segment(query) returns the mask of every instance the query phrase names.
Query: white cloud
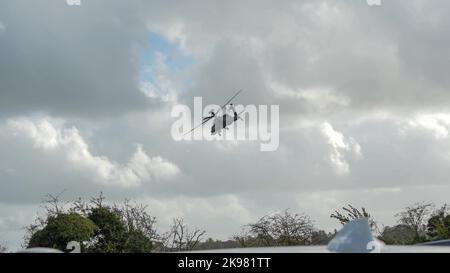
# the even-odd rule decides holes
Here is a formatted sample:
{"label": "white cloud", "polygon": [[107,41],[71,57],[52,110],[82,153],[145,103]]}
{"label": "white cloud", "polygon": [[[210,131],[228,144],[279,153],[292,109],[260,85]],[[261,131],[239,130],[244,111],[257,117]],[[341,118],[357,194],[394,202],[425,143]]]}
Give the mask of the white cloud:
{"label": "white cloud", "polygon": [[159,156],[153,157],[149,157],[143,149],[142,145],[138,145],[137,149],[127,164],[122,165],[109,159],[105,156],[97,156],[92,154],[88,145],[81,135],[76,127],[66,128],[61,120],[56,120],[46,117],[35,120],[28,118],[17,118],[8,120],[8,127],[14,135],[24,136],[32,140],[34,147],[47,151],[59,151],[63,153],[68,163],[73,164],[74,168],[78,168],[87,171],[92,175],[92,179],[99,183],[107,185],[115,185],[123,187],[135,187],[147,182],[153,182],[172,178],[180,172],[179,168],[174,164]]}
{"label": "white cloud", "polygon": [[449,137],[450,118],[450,114],[446,113],[436,113],[432,114],[419,114],[409,121],[408,125],[413,128],[421,128],[429,131],[433,134],[436,139],[445,139]]}
{"label": "white cloud", "polygon": [[330,146],[330,151],[329,158],[331,162],[334,166],[338,175],[344,175],[349,174],[350,170],[349,164],[346,160],[346,156],[349,152],[357,156],[362,156],[361,149],[360,145],[351,137],[345,137],[342,133],[335,130],[330,123],[326,122],[322,124],[322,134],[326,137],[327,141]]}
{"label": "white cloud", "polygon": [[337,93],[333,90],[325,88],[320,88],[302,89],[294,90],[275,82],[270,82],[269,85],[271,89],[275,92],[277,96],[285,97],[291,99],[295,99],[304,100],[313,107],[318,110],[322,110],[327,109],[334,106],[343,107],[347,107],[350,103],[350,99],[344,96],[336,94]]}

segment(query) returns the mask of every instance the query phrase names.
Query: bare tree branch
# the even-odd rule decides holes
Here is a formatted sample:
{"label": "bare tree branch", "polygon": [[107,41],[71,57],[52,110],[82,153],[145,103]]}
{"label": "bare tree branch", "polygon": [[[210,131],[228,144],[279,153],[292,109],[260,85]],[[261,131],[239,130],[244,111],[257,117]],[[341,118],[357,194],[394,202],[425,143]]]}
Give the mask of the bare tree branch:
{"label": "bare tree branch", "polygon": [[183,218],[174,218],[170,231],[169,237],[171,238],[168,242],[168,251],[189,251],[194,249],[198,245],[201,240],[201,238],[205,235],[206,231],[196,228],[192,230],[186,225]]}

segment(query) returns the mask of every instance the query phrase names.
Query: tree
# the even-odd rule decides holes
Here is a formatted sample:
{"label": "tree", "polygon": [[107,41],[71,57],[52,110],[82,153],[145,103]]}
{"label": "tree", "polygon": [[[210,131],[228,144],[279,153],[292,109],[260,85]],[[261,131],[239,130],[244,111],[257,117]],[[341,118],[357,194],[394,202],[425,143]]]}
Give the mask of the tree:
{"label": "tree", "polygon": [[113,209],[109,207],[96,207],[91,209],[88,218],[95,223],[97,227],[94,234],[90,244],[89,251],[93,252],[106,253],[112,253],[123,252],[124,241],[126,240],[126,232],[125,225],[122,221],[120,217],[119,211]]}
{"label": "tree", "polygon": [[115,205],[111,206],[104,205],[104,199],[101,194],[99,197],[91,200],[91,207],[86,206],[79,202],[77,207],[83,212],[88,211],[88,218],[92,220],[97,226],[97,228],[90,245],[89,251],[93,252],[108,253],[124,253],[129,252],[133,253],[150,252],[153,248],[152,238],[154,239],[156,232],[154,225],[156,220],[147,213],[145,205],[132,205],[127,199],[122,206]]}
{"label": "tree", "polygon": [[185,223],[183,218],[175,218],[174,217],[170,232],[166,236],[165,249],[171,251],[189,251],[194,249],[198,245],[201,240],[201,238],[205,235],[206,231],[198,228],[190,229]]}
{"label": "tree", "polygon": [[69,204],[63,204],[60,200],[59,195],[56,196],[48,195],[44,206],[46,214],[36,218],[35,222],[27,227],[28,232],[25,240],[27,247],[51,247],[63,250],[69,241],[86,242],[83,246],[83,251],[92,252],[150,252],[153,248],[153,241],[157,236],[154,227],[156,220],[147,213],[145,205],[132,205],[127,199],[123,205],[105,205],[104,198],[100,193],[100,197],[92,198],[89,203],[79,199],[67,208]]}
{"label": "tree", "polygon": [[250,224],[245,227],[241,235],[235,235],[234,239],[239,242],[242,247],[280,246],[309,245],[311,244],[314,230],[314,227],[312,222],[308,216],[301,214],[293,214],[286,210],[283,212],[265,216],[261,218],[255,223]]}
{"label": "tree", "polygon": [[44,214],[43,216],[38,214],[33,223],[25,227],[26,232],[24,236],[24,243],[21,245],[24,247],[29,247],[29,243],[33,235],[43,229],[44,229],[47,224],[49,218],[58,216],[58,214],[64,212],[64,204],[60,201],[60,197],[64,191],[56,195],[47,194],[43,202]]}
{"label": "tree", "polygon": [[372,231],[377,232],[379,231],[376,223],[372,216],[368,213],[364,207],[360,210],[349,204],[348,203],[348,207],[342,207],[343,212],[340,212],[336,210],[334,213],[330,215],[330,217],[336,219],[343,225],[347,224],[349,222],[356,219],[367,218],[369,219],[369,224],[372,230]]}
{"label": "tree", "polygon": [[139,232],[148,238],[152,240],[156,241],[160,238],[155,228],[156,222],[156,218],[150,215],[147,211],[147,206],[140,204],[131,204],[129,200],[125,200],[125,201],[122,207],[116,207],[117,210],[121,212],[122,219],[126,224],[127,228],[129,232]]}
{"label": "tree", "polygon": [[399,224],[404,225],[408,227],[413,231],[414,235],[414,239],[412,243],[419,243],[427,241],[427,235],[426,231],[427,227],[427,221],[431,215],[434,208],[434,204],[430,203],[415,203],[415,204],[405,207],[406,208],[395,216],[399,218]]}
{"label": "tree", "polygon": [[136,230],[131,230],[133,231],[128,231],[128,232],[125,238],[126,238],[124,242],[123,252],[132,253],[148,253],[152,251],[153,249],[153,243],[150,238],[140,231]]}
{"label": "tree", "polygon": [[427,220],[427,234],[430,240],[439,240],[450,239],[450,219],[449,208],[446,203],[444,206],[432,213],[431,217]]}
{"label": "tree", "polygon": [[194,249],[199,250],[207,250],[218,249],[231,248],[235,248],[239,247],[238,243],[236,241],[230,240],[224,241],[218,240],[214,240],[213,238],[209,238],[203,242],[200,242],[196,248]]}
{"label": "tree", "polygon": [[47,220],[45,227],[34,232],[29,241],[28,247],[46,247],[58,249],[64,251],[68,242],[73,241],[81,242],[90,240],[97,226],[92,221],[81,216],[75,213],[60,213],[55,216],[50,216]]}
{"label": "tree", "polygon": [[415,238],[416,234],[414,230],[410,226],[402,224],[400,224],[395,226],[391,227],[388,226],[383,229],[383,231],[379,237],[380,240],[389,245],[410,245],[415,243]]}
{"label": "tree", "polygon": [[311,245],[326,245],[333,239],[334,235],[333,233],[328,233],[323,230],[317,230],[313,231],[311,238]]}
{"label": "tree", "polygon": [[245,226],[242,230],[240,234],[237,234],[233,235],[233,240],[237,242],[239,246],[240,247],[244,248],[251,247],[255,247],[262,246],[256,239],[250,232],[248,229],[248,226]]}
{"label": "tree", "polygon": [[97,226],[89,251],[93,252],[108,253],[119,253],[129,252],[133,253],[146,252],[150,252],[153,247],[151,239],[143,232],[130,223],[127,223],[123,218],[123,211],[110,207],[96,207],[91,210],[89,217]]}
{"label": "tree", "polygon": [[220,249],[221,247],[221,242],[212,238],[208,238],[206,241],[200,244],[202,249]]}

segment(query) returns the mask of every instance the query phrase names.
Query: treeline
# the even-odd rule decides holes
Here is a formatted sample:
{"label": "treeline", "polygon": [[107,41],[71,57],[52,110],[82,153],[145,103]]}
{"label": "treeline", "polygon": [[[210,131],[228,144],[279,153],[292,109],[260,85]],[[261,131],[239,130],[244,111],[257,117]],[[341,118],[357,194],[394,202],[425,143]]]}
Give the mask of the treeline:
{"label": "treeline", "polygon": [[26,233],[24,245],[26,248],[39,247],[48,247],[65,251],[68,241],[82,242],[81,248],[82,252],[107,253],[141,253],[150,252],[189,251],[197,247],[206,232],[198,228],[188,227],[183,218],[174,218],[169,230],[161,233],[156,230],[156,218],[150,215],[146,206],[125,200],[122,204],[107,204],[102,194],[88,201],[80,199],[70,204],[61,202],[59,196],[48,195],[44,206],[45,214],[37,217],[33,223],[26,227]]}
{"label": "treeline", "polygon": [[341,224],[345,224],[351,220],[364,217],[369,218],[369,222],[373,232],[382,241],[389,245],[411,245],[433,241],[450,239],[450,207],[446,204],[438,208],[434,203],[425,203],[421,202],[406,207],[400,212],[394,215],[397,219],[397,225],[380,227],[373,217],[363,208],[360,210],[350,205],[343,207],[341,212],[336,210],[330,217],[337,219]]}
{"label": "treeline", "polygon": [[450,239],[450,213],[449,206],[446,204],[440,207],[436,207],[436,205],[432,203],[418,203],[407,207],[402,211],[396,215],[399,224],[392,227],[385,227],[380,234],[379,238],[388,244],[407,245],[439,240],[443,240]]}
{"label": "treeline", "polygon": [[238,243],[239,247],[261,247],[284,246],[313,245],[326,245],[333,238],[334,234],[319,230],[315,227],[313,222],[309,216],[303,214],[291,213],[288,209],[280,213],[276,213],[262,217],[256,223],[252,223],[245,226],[240,234],[233,236],[233,239]]}
{"label": "treeline", "polygon": [[[146,206],[125,200],[122,204],[112,204],[105,202],[105,198],[101,195],[86,201],[79,199],[71,203],[63,203],[58,196],[48,195],[44,205],[44,214],[37,217],[33,223],[26,227],[26,234],[23,247],[48,247],[66,251],[67,243],[71,241],[81,242],[81,252],[114,253],[164,252],[246,247],[263,247],[313,245],[326,245],[334,236],[336,231],[330,233],[317,228],[308,215],[293,213],[288,210],[264,216],[257,221],[244,226],[239,234],[234,235],[227,241],[215,240],[211,238],[206,239],[206,231],[202,229],[189,227],[182,218],[174,218],[169,229],[161,232],[156,229],[157,219],[150,215]],[[365,208],[359,209],[349,205],[340,210],[336,210],[330,217],[336,219],[343,225],[354,219],[363,218],[368,218],[374,234],[381,240],[388,244],[408,245],[443,239],[450,239],[450,215],[448,206],[437,207],[430,203],[418,203],[405,208],[395,216],[398,221],[398,225],[381,227]],[[5,247],[0,247],[0,251],[6,251]]]}

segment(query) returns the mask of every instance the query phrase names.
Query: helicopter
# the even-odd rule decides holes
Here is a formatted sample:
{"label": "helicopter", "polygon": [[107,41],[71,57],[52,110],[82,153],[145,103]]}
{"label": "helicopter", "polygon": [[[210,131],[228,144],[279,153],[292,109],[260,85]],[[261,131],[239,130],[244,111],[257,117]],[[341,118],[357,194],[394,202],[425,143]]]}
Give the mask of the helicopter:
{"label": "helicopter", "polygon": [[[211,127],[211,135],[217,135],[221,136],[221,130],[228,130],[230,125],[238,120],[242,120],[241,116],[245,111],[237,113],[234,106],[232,102],[243,90],[241,89],[233,96],[221,107],[215,111],[209,111],[210,116],[202,118],[202,123],[195,127],[184,135],[189,134],[210,121],[213,120],[213,124]],[[232,115],[227,114],[230,110],[234,114]],[[220,111],[223,111],[222,115],[218,115]]]}

